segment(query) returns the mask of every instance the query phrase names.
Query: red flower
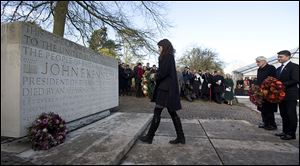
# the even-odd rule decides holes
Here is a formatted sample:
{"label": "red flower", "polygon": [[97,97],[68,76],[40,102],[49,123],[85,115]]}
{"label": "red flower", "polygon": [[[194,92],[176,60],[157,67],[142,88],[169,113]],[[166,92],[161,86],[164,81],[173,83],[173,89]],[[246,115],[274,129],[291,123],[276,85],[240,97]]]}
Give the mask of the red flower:
{"label": "red flower", "polygon": [[284,99],[285,95],[285,89],[283,83],[279,80],[273,77],[270,77],[269,75],[269,77],[265,79],[260,87],[261,88],[264,95],[263,95],[266,100],[272,103],[278,103],[282,101]]}
{"label": "red flower", "polygon": [[42,113],[33,123],[29,128],[28,133],[28,137],[30,140],[32,144],[32,148],[35,150],[46,150],[50,148],[59,144],[63,143],[66,137],[66,135],[67,131],[65,122],[59,115],[52,112],[48,113]]}
{"label": "red flower", "polygon": [[266,96],[268,92],[267,91],[263,91],[259,86],[255,85],[251,87],[248,92],[250,101],[257,106],[261,107],[263,102],[263,97],[265,94]]}
{"label": "red flower", "polygon": [[264,96],[267,96],[268,95],[268,91],[266,90],[262,90]]}
{"label": "red flower", "polygon": [[285,92],[280,92],[280,97],[285,97]]}

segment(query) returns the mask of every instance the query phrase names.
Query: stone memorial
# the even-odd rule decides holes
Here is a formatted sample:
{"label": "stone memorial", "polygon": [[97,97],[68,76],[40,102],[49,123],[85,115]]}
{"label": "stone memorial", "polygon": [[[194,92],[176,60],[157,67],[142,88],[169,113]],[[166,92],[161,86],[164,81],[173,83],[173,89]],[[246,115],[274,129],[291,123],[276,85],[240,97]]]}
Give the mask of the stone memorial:
{"label": "stone memorial", "polygon": [[60,115],[67,123],[118,106],[119,102],[118,93],[118,67],[115,59],[101,55],[92,50],[68,40],[41,29],[37,26],[23,22],[15,22],[1,25],[1,136],[16,137],[21,137],[27,135],[27,129],[36,118],[43,112],[54,112]]}

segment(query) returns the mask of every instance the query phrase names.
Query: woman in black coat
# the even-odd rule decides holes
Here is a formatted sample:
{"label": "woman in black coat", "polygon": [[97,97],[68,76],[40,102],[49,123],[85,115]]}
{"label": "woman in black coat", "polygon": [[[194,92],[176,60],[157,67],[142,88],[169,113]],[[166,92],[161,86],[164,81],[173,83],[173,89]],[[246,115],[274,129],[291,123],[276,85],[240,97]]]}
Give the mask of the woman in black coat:
{"label": "woman in black coat", "polygon": [[[277,126],[275,122],[275,117],[274,112],[277,112],[277,104],[275,103],[271,103],[264,99],[261,107],[257,107],[258,109],[261,113],[263,123],[259,125],[259,128],[263,128],[267,130],[273,130],[277,129]],[[276,77],[276,69],[273,65],[269,65],[266,58],[262,56],[260,56],[256,58],[256,62],[259,67],[257,73],[257,80],[256,85],[259,85],[259,87],[268,76]]]}
{"label": "woman in black coat", "polygon": [[185,139],[180,119],[176,112],[177,110],[181,109],[178,81],[177,76],[175,63],[174,56],[174,50],[172,45],[170,41],[166,39],[162,39],[158,44],[160,53],[159,60],[159,67],[157,71],[156,78],[156,84],[154,90],[153,97],[151,101],[156,103],[154,111],[154,115],[147,135],[138,138],[142,141],[151,144],[156,131],[159,125],[163,108],[167,108],[169,113],[171,117],[176,130],[177,138],[168,143],[175,144],[181,143],[185,145]]}

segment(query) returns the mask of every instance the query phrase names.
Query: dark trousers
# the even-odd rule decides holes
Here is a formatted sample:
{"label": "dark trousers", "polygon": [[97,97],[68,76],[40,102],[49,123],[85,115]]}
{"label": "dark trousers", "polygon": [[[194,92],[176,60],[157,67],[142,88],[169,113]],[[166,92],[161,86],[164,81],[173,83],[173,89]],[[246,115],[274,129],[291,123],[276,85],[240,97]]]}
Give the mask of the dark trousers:
{"label": "dark trousers", "polygon": [[265,111],[261,112],[262,119],[264,123],[265,126],[273,126],[275,127],[276,125],[274,112],[272,111]]}
{"label": "dark trousers", "polygon": [[279,104],[280,112],[280,113],[282,120],[283,133],[293,136],[295,136],[296,131],[297,127],[297,114],[296,110],[297,106],[297,101],[295,100],[292,100],[288,101],[284,101]]}
{"label": "dark trousers", "polygon": [[141,84],[136,84],[135,88],[136,86],[136,97],[143,97],[142,87]]}
{"label": "dark trousers", "polygon": [[277,104],[268,102],[269,101],[264,100],[264,101],[261,107],[258,107],[258,109],[261,113],[262,121],[263,121],[265,126],[267,127],[268,125],[268,127],[272,126],[276,127],[275,118],[275,117],[274,113],[277,112]]}
{"label": "dark trousers", "polygon": [[[154,110],[154,115],[152,120],[151,123],[149,130],[147,134],[149,137],[153,137],[155,134],[155,133],[159,126],[161,118],[161,114],[163,109],[163,107],[160,107],[156,106]],[[174,124],[176,132],[177,132],[180,136],[184,134],[183,133],[181,124],[180,119],[176,112],[168,108],[168,112],[170,115]]]}
{"label": "dark trousers", "polygon": [[217,103],[222,103],[222,93],[219,92],[215,92],[214,94],[215,100]]}

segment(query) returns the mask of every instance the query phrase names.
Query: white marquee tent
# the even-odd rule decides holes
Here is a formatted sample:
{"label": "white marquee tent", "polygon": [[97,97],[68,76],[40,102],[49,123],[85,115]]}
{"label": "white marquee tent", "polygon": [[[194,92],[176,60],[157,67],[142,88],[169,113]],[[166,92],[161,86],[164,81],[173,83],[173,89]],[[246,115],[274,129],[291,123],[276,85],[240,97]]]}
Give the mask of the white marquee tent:
{"label": "white marquee tent", "polygon": [[[236,81],[242,79],[246,78],[244,77],[252,78],[256,78],[257,72],[258,67],[257,67],[256,63],[253,63],[251,64],[237,69],[232,72],[234,82],[236,85]],[[296,48],[291,50],[290,49],[291,55],[291,61],[294,63],[299,64],[299,47]],[[278,61],[277,58],[277,54],[267,59],[268,63],[275,66],[276,68],[280,66],[281,65]]]}

